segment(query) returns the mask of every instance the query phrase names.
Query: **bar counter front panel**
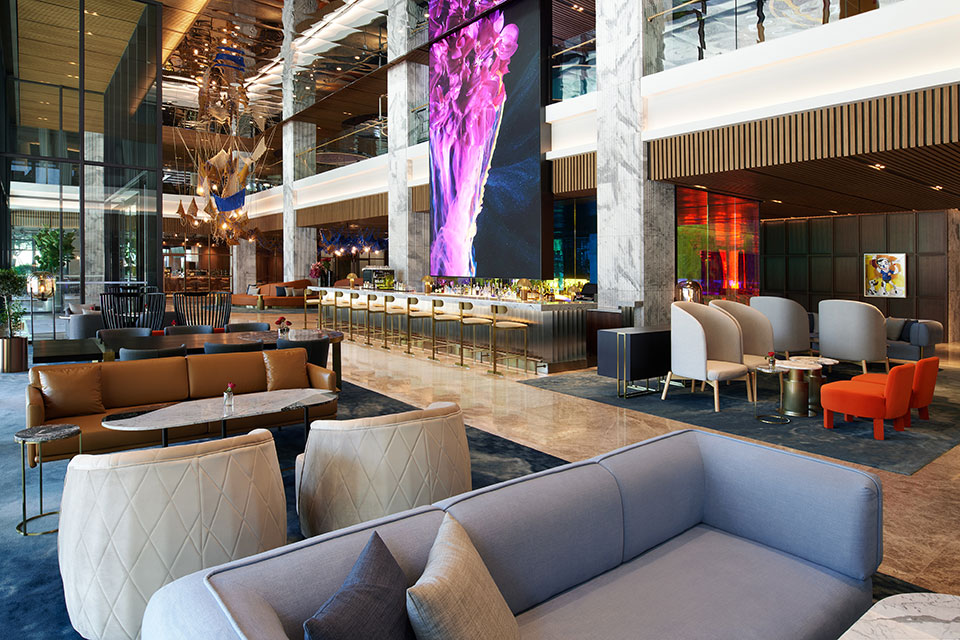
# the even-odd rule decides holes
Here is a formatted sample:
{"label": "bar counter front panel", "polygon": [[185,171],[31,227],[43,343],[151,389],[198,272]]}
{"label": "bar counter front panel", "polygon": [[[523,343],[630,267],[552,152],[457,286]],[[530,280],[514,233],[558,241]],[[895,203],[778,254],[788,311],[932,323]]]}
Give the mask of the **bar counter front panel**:
{"label": "bar counter front panel", "polygon": [[[376,295],[379,302],[387,295],[394,296],[394,304],[403,305],[409,296],[418,299],[417,308],[426,309],[430,301],[439,300],[444,303],[440,310],[446,314],[459,315],[458,302],[473,303],[473,309],[464,313],[469,316],[492,318],[491,305],[505,306],[508,313],[497,316],[501,320],[519,321],[527,324],[529,357],[545,363],[548,369],[562,363],[574,363],[586,360],[586,311],[597,307],[595,302],[528,302],[446,294],[430,294],[327,287],[322,289],[330,293],[340,291],[347,300],[352,292],[361,295],[354,301],[366,301],[368,294]],[[498,352],[502,349],[516,353],[522,352],[522,331],[499,331],[498,336]],[[464,326],[464,341],[469,352],[475,330],[478,349],[489,347],[489,325],[474,326]],[[459,322],[436,322],[437,339],[459,344]],[[429,321],[414,318],[413,333],[430,336]],[[373,313],[369,324],[379,332],[383,314]],[[348,313],[346,308],[339,308],[338,323],[346,325]],[[354,322],[363,325],[365,311],[354,311]],[[325,307],[325,327],[330,321],[330,307]],[[310,307],[310,321],[315,322],[316,307]],[[391,327],[395,329],[404,323],[393,318]],[[311,287],[314,292],[319,287]]]}

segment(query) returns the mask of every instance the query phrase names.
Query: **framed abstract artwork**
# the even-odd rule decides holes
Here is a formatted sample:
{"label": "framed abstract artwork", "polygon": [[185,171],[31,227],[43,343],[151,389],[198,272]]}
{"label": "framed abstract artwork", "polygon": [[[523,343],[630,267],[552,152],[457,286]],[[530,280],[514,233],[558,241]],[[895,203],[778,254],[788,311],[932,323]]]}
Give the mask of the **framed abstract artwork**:
{"label": "framed abstract artwork", "polygon": [[906,253],[864,253],[864,297],[906,298]]}

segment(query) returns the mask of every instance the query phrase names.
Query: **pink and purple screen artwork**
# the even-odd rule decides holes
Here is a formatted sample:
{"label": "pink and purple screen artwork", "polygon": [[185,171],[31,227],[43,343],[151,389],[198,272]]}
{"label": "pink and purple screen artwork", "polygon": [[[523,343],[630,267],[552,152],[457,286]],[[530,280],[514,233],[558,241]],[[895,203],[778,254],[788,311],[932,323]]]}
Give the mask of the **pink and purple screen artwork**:
{"label": "pink and purple screen artwork", "polygon": [[428,37],[432,39],[466,23],[482,13],[501,4],[507,0],[430,0],[428,7]]}
{"label": "pink and purple screen artwork", "polygon": [[[484,193],[501,126],[504,104],[508,98],[504,82],[512,57],[517,50],[520,35],[518,26],[507,22],[502,11],[497,10],[463,27],[432,45],[430,50],[429,113],[431,208],[430,274],[444,276],[477,277],[474,241],[477,231],[477,221],[483,209]],[[430,32],[442,33],[500,3],[480,0],[476,2],[430,2]]]}

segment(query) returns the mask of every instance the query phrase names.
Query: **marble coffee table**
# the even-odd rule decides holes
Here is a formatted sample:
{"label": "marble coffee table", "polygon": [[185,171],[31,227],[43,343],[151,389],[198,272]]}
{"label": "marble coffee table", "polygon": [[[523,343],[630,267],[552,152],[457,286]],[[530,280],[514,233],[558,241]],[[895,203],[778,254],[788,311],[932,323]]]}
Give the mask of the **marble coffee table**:
{"label": "marble coffee table", "polygon": [[305,438],[309,430],[309,408],[335,401],[338,396],[335,392],[315,389],[284,389],[234,395],[234,405],[232,410],[225,410],[223,397],[216,397],[182,402],[161,408],[108,415],[102,421],[103,426],[110,429],[132,431],[161,430],[161,443],[165,448],[168,444],[168,429],[217,421],[221,422],[221,437],[226,438],[226,420],[264,415],[299,409],[303,409]]}
{"label": "marble coffee table", "polygon": [[891,596],[878,601],[847,631],[841,636],[840,640],[960,640],[960,596],[932,593],[909,593]]}

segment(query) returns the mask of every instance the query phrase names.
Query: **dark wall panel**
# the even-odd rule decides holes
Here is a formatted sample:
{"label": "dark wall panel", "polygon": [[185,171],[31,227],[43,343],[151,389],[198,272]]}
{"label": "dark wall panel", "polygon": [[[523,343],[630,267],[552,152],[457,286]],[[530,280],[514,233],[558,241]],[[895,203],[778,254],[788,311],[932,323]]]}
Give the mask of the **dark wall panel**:
{"label": "dark wall panel", "polygon": [[[859,300],[874,305],[886,315],[939,320],[947,328],[948,267],[947,246],[947,214],[942,211],[927,211],[819,217],[806,219],[761,221],[761,257],[764,264],[760,294],[783,296],[797,301],[814,312],[822,299]],[[863,295],[863,253],[905,253],[907,257],[907,298],[868,298]]]}

